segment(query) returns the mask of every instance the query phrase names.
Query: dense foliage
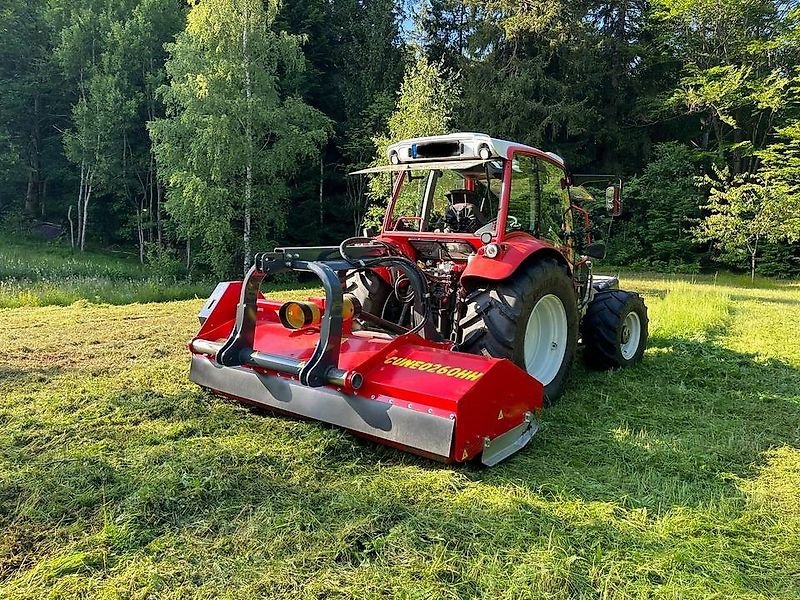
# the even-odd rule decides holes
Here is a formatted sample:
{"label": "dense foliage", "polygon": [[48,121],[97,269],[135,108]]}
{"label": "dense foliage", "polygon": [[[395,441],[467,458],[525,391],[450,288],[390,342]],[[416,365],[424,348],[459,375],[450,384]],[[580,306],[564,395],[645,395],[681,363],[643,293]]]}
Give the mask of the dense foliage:
{"label": "dense foliage", "polygon": [[361,228],[373,192],[344,174],[372,162],[389,140],[408,131],[475,130],[536,145],[563,155],[576,173],[616,173],[627,181],[625,218],[611,227],[614,262],[648,268],[694,270],[723,265],[782,276],[798,275],[800,227],[800,10],[796,3],[761,0],[543,0],[535,2],[504,0],[266,0],[90,0],[7,0],[0,13],[0,213],[6,229],[28,230],[37,219],[61,224],[73,245],[136,248],[141,261],[183,256],[192,270],[236,271],[252,251],[276,243],[331,243]]}

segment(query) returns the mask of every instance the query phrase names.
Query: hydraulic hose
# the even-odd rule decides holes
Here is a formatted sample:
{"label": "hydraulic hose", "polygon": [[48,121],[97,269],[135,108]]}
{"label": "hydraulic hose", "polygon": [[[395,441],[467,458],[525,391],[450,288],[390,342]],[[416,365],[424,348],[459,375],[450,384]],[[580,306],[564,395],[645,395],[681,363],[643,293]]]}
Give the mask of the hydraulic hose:
{"label": "hydraulic hose", "polygon": [[[360,237],[354,237],[343,241],[338,248],[342,258],[353,266],[355,270],[360,271],[380,267],[393,267],[398,269],[406,276],[413,291],[414,297],[415,311],[423,318],[417,323],[408,333],[417,333],[423,329],[430,319],[430,296],[426,278],[415,263],[406,257],[397,253],[395,249],[388,243],[370,238]],[[386,249],[390,256],[357,259],[349,256],[347,252],[347,247],[355,244],[367,244],[378,245]]]}

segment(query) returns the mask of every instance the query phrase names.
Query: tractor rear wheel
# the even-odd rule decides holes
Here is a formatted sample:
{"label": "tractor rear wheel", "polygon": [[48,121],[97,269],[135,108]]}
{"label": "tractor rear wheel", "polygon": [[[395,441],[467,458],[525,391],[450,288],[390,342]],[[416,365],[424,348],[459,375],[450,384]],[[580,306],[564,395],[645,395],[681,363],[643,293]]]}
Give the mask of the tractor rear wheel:
{"label": "tractor rear wheel", "polygon": [[554,259],[546,258],[521,269],[507,280],[473,290],[468,294],[466,313],[461,321],[462,337],[461,349],[467,352],[511,360],[541,382],[544,386],[545,404],[550,405],[562,395],[575,355],[578,336],[578,316],[576,296],[567,268]]}
{"label": "tractor rear wheel", "polygon": [[587,362],[594,367],[602,369],[614,369],[628,366],[641,360],[647,345],[648,333],[648,321],[647,309],[642,298],[636,293],[613,289],[609,289],[597,293],[588,308],[582,324],[582,338],[585,346],[584,353]]}
{"label": "tractor rear wheel", "polygon": [[350,273],[347,277],[344,291],[355,296],[359,301],[364,311],[377,316],[382,316],[385,311],[387,303],[392,292],[391,286],[387,283],[376,273],[370,270],[364,270]]}

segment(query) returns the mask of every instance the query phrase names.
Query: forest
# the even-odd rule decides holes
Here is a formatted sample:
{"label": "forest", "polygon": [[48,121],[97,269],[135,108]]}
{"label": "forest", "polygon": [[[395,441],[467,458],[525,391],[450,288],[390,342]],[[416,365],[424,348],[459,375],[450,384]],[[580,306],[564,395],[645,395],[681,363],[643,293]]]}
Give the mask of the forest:
{"label": "forest", "polygon": [[322,244],[336,242],[360,230],[366,216],[380,210],[386,198],[347,173],[381,160],[381,149],[398,138],[458,131],[478,131],[559,153],[575,173],[611,174],[624,180],[624,215],[609,227],[598,213],[598,225],[609,238],[611,263],[636,269],[693,273],[723,269],[794,278],[800,275],[800,14],[798,3],[761,0],[487,0],[101,0],[6,0],[0,12],[0,226],[5,237],[58,236],[77,253],[98,248],[132,253],[152,268],[183,276],[240,273],[243,257],[282,243]]}

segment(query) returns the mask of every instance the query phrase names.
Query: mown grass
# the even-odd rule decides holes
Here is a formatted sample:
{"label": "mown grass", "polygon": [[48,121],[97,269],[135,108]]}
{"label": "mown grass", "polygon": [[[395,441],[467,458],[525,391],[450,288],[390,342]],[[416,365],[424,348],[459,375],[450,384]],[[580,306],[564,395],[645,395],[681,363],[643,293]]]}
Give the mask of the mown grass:
{"label": "mown grass", "polygon": [[800,586],[800,288],[784,285],[761,289],[686,282],[675,278],[624,278],[625,286],[645,292],[652,317],[652,343],[642,364],[625,372],[597,373],[578,366],[563,401],[543,415],[543,429],[524,451],[496,468],[446,467],[365,441],[324,425],[255,413],[207,394],[188,383],[185,343],[195,331],[198,301],[122,306],[43,307],[0,311],[0,595],[4,598],[578,598],[799,598]]}

